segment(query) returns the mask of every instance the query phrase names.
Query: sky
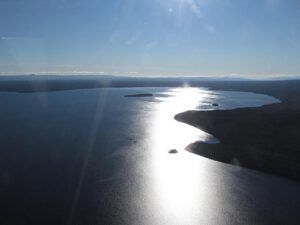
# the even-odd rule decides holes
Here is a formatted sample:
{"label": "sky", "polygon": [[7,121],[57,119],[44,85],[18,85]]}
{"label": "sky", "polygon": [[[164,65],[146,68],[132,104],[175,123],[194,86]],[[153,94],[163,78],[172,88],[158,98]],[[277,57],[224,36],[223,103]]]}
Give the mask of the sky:
{"label": "sky", "polygon": [[300,75],[300,0],[46,0],[0,0],[0,75],[29,74],[102,74],[120,75],[191,76],[230,76],[241,75],[245,76]]}

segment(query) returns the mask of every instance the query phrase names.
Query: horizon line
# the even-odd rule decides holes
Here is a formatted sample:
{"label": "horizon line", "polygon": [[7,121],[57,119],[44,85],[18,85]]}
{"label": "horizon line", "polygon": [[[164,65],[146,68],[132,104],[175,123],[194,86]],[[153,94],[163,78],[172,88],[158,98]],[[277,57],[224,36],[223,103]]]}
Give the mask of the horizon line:
{"label": "horizon line", "polygon": [[229,79],[239,79],[237,78],[253,80],[276,79],[288,79],[286,80],[294,79],[300,79],[300,73],[298,74],[246,74],[248,75],[240,74],[221,74],[215,75],[216,74],[183,75],[165,75],[131,74],[126,74],[96,73],[72,73],[62,72],[48,73],[44,72],[40,73],[10,73],[0,72],[0,77],[11,77],[26,76],[30,77],[55,76],[53,77],[66,76],[70,77],[73,76],[82,76],[80,77],[89,76],[109,76],[113,77],[144,78],[189,78],[222,79],[226,78]]}

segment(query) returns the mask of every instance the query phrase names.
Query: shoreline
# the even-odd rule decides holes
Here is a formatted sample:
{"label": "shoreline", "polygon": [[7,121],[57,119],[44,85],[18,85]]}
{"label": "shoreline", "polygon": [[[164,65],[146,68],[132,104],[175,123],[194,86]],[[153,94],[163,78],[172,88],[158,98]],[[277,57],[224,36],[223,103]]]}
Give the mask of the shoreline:
{"label": "shoreline", "polygon": [[247,81],[233,81],[227,80],[206,81],[194,79],[162,79],[164,78],[148,79],[143,78],[137,79],[128,79],[123,78],[115,79],[108,79],[104,78],[100,79],[90,78],[84,79],[77,79],[73,78],[65,79],[38,79],[34,80],[26,79],[21,79],[13,80],[15,79],[0,80],[0,92],[30,93],[59,91],[84,89],[103,88],[112,88],[155,87],[182,87],[187,84],[191,87],[201,87],[216,90],[240,91],[260,93],[272,95],[272,89],[267,94],[265,89],[260,87],[269,87],[273,86],[278,87],[283,87],[287,85],[294,86],[299,84],[300,80],[285,80],[279,81],[275,80],[265,81],[255,81],[251,80]]}
{"label": "shoreline", "polygon": [[[291,86],[270,87],[260,90],[248,86],[247,91],[251,91],[257,93],[267,94],[277,98],[282,102],[269,104],[259,107],[235,108],[237,109],[223,110],[203,111],[191,110],[175,115],[174,119],[200,129],[212,135],[221,141],[219,144],[210,144],[199,141],[188,145],[185,150],[201,156],[225,163],[253,169],[272,174],[279,175],[300,181],[300,152],[298,149],[300,145],[300,140],[298,136],[300,133],[300,84]],[[237,91],[244,91],[242,87],[236,87]]]}
{"label": "shoreline", "polygon": [[[187,150],[214,160],[241,166],[300,180],[300,151],[298,151],[300,144],[300,140],[297,136],[300,132],[300,80],[284,81],[196,81],[194,80],[189,82],[190,87],[200,87],[212,90],[233,91],[250,92],[272,96],[280,100],[282,102],[258,107],[241,108],[229,110],[199,111],[188,111],[176,115],[175,119],[198,128],[211,134],[218,139],[221,143],[212,145],[199,142],[188,144]],[[179,79],[177,80],[162,80],[158,79],[146,81],[142,80],[98,80],[94,79],[80,80],[75,80],[20,80],[0,81],[0,92],[29,93],[51,92],[60,91],[97,88],[170,87],[182,87],[183,81]],[[226,124],[225,118],[230,119]],[[210,120],[210,124],[206,123]]]}

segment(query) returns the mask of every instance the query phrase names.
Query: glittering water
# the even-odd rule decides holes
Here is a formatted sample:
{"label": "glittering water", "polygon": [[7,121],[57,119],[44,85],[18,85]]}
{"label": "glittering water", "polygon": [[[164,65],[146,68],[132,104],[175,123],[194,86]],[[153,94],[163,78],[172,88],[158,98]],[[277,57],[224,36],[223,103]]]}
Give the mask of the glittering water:
{"label": "glittering water", "polygon": [[[279,102],[270,96],[239,92],[213,91],[201,88],[112,88],[40,93],[0,93],[1,119],[0,134],[1,162],[4,167],[5,187],[8,193],[16,198],[5,199],[1,194],[2,205],[14,205],[5,213],[29,222],[51,220],[55,224],[153,224],[278,224],[296,224],[295,216],[300,205],[299,184],[286,179],[213,161],[185,151],[186,145],[199,140],[214,143],[218,141],[213,136],[193,127],[174,120],[174,116],[178,113],[194,109],[202,110],[227,109],[255,106]],[[153,93],[154,97],[138,98],[125,98],[124,94]],[[178,149],[178,154],[168,154],[169,149]],[[44,202],[46,206],[40,208],[40,202]],[[217,107],[212,104],[217,103]]]}

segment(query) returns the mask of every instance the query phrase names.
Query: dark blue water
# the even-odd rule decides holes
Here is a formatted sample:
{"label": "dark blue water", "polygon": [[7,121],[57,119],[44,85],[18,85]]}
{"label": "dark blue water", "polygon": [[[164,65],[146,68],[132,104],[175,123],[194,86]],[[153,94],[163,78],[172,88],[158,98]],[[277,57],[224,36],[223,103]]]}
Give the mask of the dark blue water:
{"label": "dark blue water", "polygon": [[[297,214],[300,204],[300,184],[287,179],[213,161],[184,151],[184,147],[197,140],[218,142],[214,137],[186,124],[176,122],[173,118],[175,114],[191,109],[208,110],[217,109],[211,103],[218,103],[220,109],[257,106],[279,102],[274,97],[250,93],[214,91],[198,88],[110,88],[38,93],[0,93],[0,119],[1,223],[6,224],[178,224],[295,224],[299,218]],[[125,94],[154,93],[154,97],[142,98],[124,98]],[[170,148],[175,148],[180,152],[175,155],[167,154]]]}

